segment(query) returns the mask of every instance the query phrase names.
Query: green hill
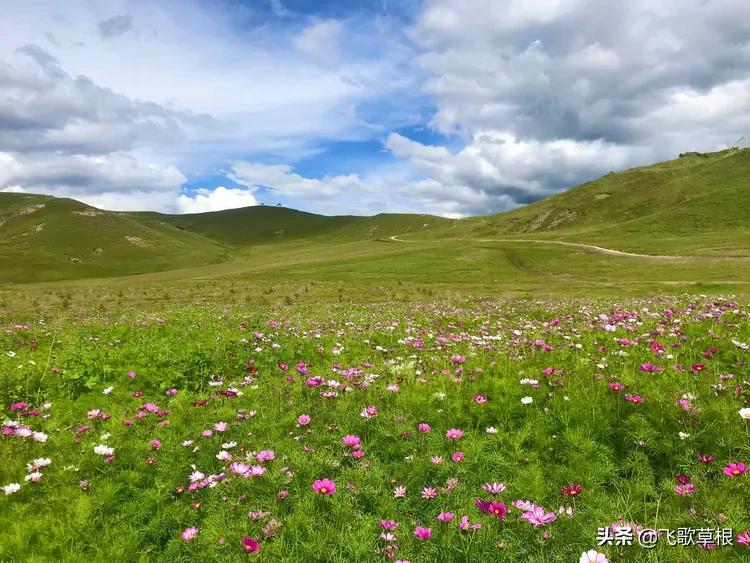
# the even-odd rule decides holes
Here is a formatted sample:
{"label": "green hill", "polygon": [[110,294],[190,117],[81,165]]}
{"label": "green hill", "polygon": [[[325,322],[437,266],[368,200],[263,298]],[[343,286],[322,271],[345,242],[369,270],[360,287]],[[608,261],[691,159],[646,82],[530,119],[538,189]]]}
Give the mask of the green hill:
{"label": "green hill", "polygon": [[304,239],[316,239],[327,242],[349,241],[388,237],[397,234],[429,229],[450,224],[450,220],[429,215],[381,214],[372,217],[354,216],[323,216],[281,207],[257,206],[201,214],[169,215],[154,213],[143,213],[129,214],[134,218],[147,224],[171,225],[181,230],[200,234],[215,241],[237,247],[266,243]]}
{"label": "green hill", "polygon": [[594,181],[507,213],[461,221],[461,228],[453,231],[476,237],[503,236],[523,236],[529,238],[547,238],[586,243],[647,254],[669,253],[728,255],[750,255],[750,150],[732,149],[708,154],[689,153],[674,160],[607,175]]}
{"label": "green hill", "polygon": [[28,282],[80,278],[127,275],[221,261],[227,258],[226,253],[220,245],[200,235],[181,230],[169,225],[146,224],[124,214],[103,211],[73,200],[39,195],[0,193],[0,282]]}
{"label": "green hill", "polygon": [[[560,246],[533,250],[525,243],[506,244],[499,256],[495,245],[478,252],[478,245],[514,239],[552,240],[587,244],[638,253],[695,256],[750,256],[750,150],[734,149],[705,155],[691,153],[671,161],[615,173],[513,211],[497,215],[455,220],[416,214],[382,214],[370,217],[318,215],[279,207],[261,206],[190,215],[169,215],[149,212],[125,213],[103,211],[72,200],[37,195],[0,193],[0,284],[119,276],[162,271],[188,269],[221,263],[221,276],[260,267],[269,272],[275,267],[317,263],[315,277],[363,272],[377,262],[379,268],[368,275],[377,280],[383,273],[402,275],[409,269],[415,279],[434,273],[430,279],[450,279],[458,260],[464,264],[464,274],[470,277],[483,259],[491,260],[482,270],[490,280],[503,259],[512,270],[528,273],[549,272],[553,260],[563,254]],[[593,258],[585,256],[563,260],[560,269],[590,269],[593,276]],[[424,244],[444,241],[429,247],[407,249],[402,245],[380,243],[395,235]],[[681,276],[695,277],[700,274],[689,268]]]}

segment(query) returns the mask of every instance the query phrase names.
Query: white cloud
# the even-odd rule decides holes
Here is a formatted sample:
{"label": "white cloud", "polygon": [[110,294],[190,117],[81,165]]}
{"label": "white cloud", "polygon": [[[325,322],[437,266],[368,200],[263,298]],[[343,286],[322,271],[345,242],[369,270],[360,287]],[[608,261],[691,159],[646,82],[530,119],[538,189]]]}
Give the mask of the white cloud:
{"label": "white cloud", "polygon": [[177,213],[199,213],[217,211],[252,206],[259,204],[250,190],[222,187],[218,187],[212,190],[204,189],[200,189],[192,196],[183,194],[178,197],[177,202]]}
{"label": "white cloud", "polygon": [[[687,150],[710,151],[727,147],[750,129],[750,28],[743,24],[750,15],[748,4],[743,0],[667,0],[658,3],[642,0],[616,4],[586,0],[464,0],[433,0],[426,3],[411,33],[425,49],[418,62],[428,74],[425,89],[435,97],[436,109],[430,124],[438,131],[464,140],[465,148],[452,152],[443,147],[428,146],[391,133],[385,144],[392,153],[408,162],[416,173],[443,186],[444,197],[465,211],[488,212],[525,203],[593,178],[607,171],[672,158]],[[457,187],[487,196],[482,209],[464,197],[463,206],[454,201]]]}
{"label": "white cloud", "polygon": [[324,21],[316,22],[303,29],[301,33],[294,39],[294,46],[300,51],[323,63],[333,65],[339,62],[339,41],[343,26],[341,22],[336,20],[326,20]]}

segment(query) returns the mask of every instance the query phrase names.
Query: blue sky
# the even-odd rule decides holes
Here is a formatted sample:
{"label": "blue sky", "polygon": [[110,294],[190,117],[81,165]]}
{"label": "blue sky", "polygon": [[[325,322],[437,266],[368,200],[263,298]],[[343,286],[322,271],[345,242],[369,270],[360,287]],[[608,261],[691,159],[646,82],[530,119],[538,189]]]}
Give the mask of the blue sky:
{"label": "blue sky", "polygon": [[750,32],[745,24],[750,13],[746,0],[664,0],[657,5],[645,0],[614,5],[606,0],[420,0],[382,1],[244,0],[66,0],[64,11],[53,0],[1,1],[6,25],[0,37],[0,190],[44,193],[75,198],[106,209],[149,209],[175,213],[196,212],[263,203],[276,203],[321,213],[425,212],[453,216],[493,213],[517,207],[613,170],[670,158],[686,150],[718,150],[750,132]]}

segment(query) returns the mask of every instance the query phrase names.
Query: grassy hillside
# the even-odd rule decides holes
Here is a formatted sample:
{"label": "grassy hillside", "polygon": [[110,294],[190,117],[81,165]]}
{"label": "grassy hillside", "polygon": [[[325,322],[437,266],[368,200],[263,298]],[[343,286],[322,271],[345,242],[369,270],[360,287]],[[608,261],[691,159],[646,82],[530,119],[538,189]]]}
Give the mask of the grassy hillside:
{"label": "grassy hillside", "polygon": [[477,237],[519,235],[582,242],[619,249],[651,254],[668,253],[728,255],[750,255],[750,149],[703,154],[690,153],[675,160],[607,175],[599,179],[508,213],[466,220],[454,232]]}
{"label": "grassy hillside", "polygon": [[[98,210],[71,200],[20,194],[0,194],[0,284],[126,276],[167,272],[153,279],[167,281],[226,278],[256,282],[262,286],[284,279],[306,286],[311,280],[348,284],[391,282],[442,284],[537,291],[557,283],[614,287],[622,281],[641,284],[746,284],[750,279],[750,150],[732,150],[704,155],[692,154],[667,162],[609,175],[509,213],[454,221],[427,215],[383,214],[370,217],[344,216],[329,217],[283,208],[262,206],[191,215],[167,215],[155,213],[117,213]],[[637,253],[704,257],[675,262],[593,255],[591,249],[529,243],[525,240],[582,243]],[[391,241],[394,234],[411,244]]]}
{"label": "grassy hillside", "polygon": [[0,282],[30,282],[63,279],[126,275],[221,261],[227,256],[220,245],[200,235],[183,231],[169,225],[145,224],[125,215],[99,210],[73,200],[34,195],[0,193]]}
{"label": "grassy hillside", "polygon": [[143,213],[131,214],[135,219],[148,224],[170,225],[182,230],[200,234],[218,242],[240,247],[271,242],[279,242],[314,238],[328,242],[335,242],[381,238],[403,233],[419,231],[450,224],[450,220],[429,215],[383,214],[370,217],[352,216],[323,216],[281,207],[256,206],[208,213],[181,215],[167,215],[155,213]]}

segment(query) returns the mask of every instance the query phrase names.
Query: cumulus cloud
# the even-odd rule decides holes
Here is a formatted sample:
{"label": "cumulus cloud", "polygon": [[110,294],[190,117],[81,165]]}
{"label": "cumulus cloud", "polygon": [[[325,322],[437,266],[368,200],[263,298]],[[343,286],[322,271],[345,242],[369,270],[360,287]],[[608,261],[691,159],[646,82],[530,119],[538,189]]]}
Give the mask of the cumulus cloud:
{"label": "cumulus cloud", "polygon": [[430,123],[439,132],[465,139],[465,148],[455,153],[440,147],[429,147],[391,134],[385,145],[397,156],[408,159],[418,172],[444,186],[447,199],[456,184],[500,199],[483,211],[521,204],[584,181],[609,170],[671,158],[686,150],[717,150],[730,145],[750,127],[750,29],[745,25],[750,12],[745,0],[719,0],[709,3],[698,0],[666,0],[657,4],[643,0],[615,4],[590,0],[535,0],[527,2],[484,0],[434,0],[427,2],[414,27],[413,36],[425,49],[418,62],[429,75],[424,88],[434,97],[437,107]]}
{"label": "cumulus cloud", "polygon": [[199,213],[217,211],[259,205],[251,190],[234,188],[218,187],[212,190],[204,189],[199,189],[193,196],[183,194],[178,197],[177,202],[176,209],[178,213]]}

